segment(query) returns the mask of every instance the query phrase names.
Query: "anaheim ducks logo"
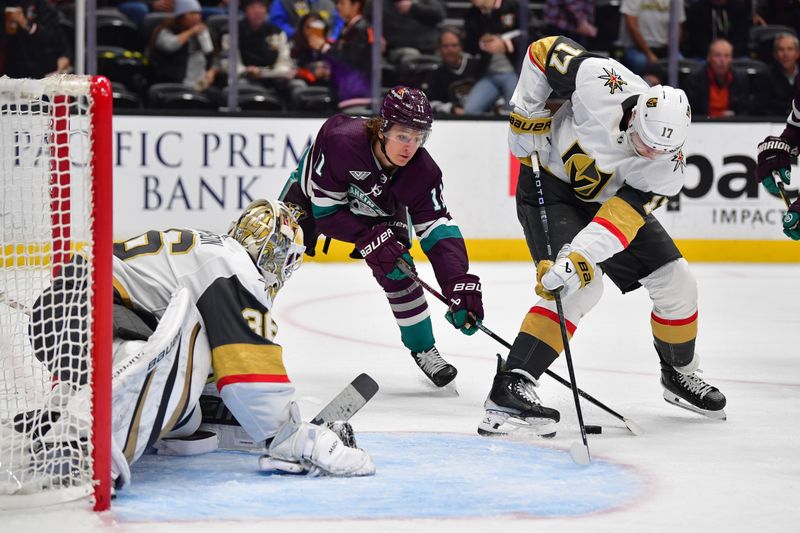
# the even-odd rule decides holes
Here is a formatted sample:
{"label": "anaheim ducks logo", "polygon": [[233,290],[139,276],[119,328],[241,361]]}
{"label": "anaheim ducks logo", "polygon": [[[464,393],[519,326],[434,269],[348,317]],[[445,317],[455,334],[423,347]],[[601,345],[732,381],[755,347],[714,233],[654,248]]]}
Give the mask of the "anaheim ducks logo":
{"label": "anaheim ducks logo", "polygon": [[613,176],[613,172],[604,172],[597,167],[595,160],[586,153],[576,141],[562,156],[562,162],[563,162],[572,187],[576,195],[583,200],[592,200],[597,197]]}

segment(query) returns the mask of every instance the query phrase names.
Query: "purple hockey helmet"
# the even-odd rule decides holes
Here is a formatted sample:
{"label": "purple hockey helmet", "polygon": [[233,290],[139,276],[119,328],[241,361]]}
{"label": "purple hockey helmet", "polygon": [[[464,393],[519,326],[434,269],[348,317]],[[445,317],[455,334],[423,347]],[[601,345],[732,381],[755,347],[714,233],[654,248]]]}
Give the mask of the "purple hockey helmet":
{"label": "purple hockey helmet", "polygon": [[392,123],[427,132],[431,130],[433,119],[432,111],[426,95],[419,89],[401,86],[396,86],[389,90],[382,103],[379,116],[383,119],[382,131],[387,131]]}

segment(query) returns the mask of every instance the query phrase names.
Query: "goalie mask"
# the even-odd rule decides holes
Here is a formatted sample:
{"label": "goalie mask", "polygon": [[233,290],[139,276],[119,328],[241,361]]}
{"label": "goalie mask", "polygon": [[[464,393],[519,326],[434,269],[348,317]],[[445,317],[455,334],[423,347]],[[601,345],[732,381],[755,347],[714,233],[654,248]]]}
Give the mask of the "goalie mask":
{"label": "goalie mask", "polygon": [[639,155],[651,159],[657,159],[669,156],[680,150],[686,139],[691,121],[691,109],[686,95],[683,90],[667,86],[657,85],[650,88],[647,92],[640,95],[633,113],[628,131],[632,145]]}
{"label": "goalie mask", "polygon": [[291,210],[282,201],[256,200],[247,206],[241,216],[231,224],[228,234],[241,244],[249,254],[264,277],[268,288],[280,289],[284,283],[301,264],[305,247],[303,243],[303,232]]}

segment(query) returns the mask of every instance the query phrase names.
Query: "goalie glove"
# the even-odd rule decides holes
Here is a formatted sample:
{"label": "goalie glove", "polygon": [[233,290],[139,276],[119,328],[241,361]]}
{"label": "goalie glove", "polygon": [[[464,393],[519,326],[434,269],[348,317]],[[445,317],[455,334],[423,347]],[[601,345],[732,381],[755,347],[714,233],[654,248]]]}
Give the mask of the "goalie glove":
{"label": "goalie glove", "polygon": [[595,270],[594,263],[577,251],[572,250],[570,245],[566,243],[559,253],[555,262],[549,261],[540,261],[537,267],[537,285],[535,291],[539,296],[549,300],[554,299],[554,294],[559,293],[564,298],[589,284],[593,280]]}
{"label": "goalie glove", "polygon": [[358,448],[347,447],[336,433],[327,427],[319,426],[301,421],[297,405],[293,401],[290,405],[290,417],[280,428],[270,444],[268,452],[258,460],[261,471],[300,474],[306,473],[313,476],[339,476],[343,477],[372,475],[376,470],[371,458],[365,451]]}
{"label": "goalie glove", "polygon": [[509,149],[519,160],[529,159],[533,153],[537,152],[540,161],[547,161],[549,154],[551,142],[551,125],[552,121],[549,111],[545,110],[534,112],[529,114],[516,107],[510,115],[508,138]]}
{"label": "goalie glove", "polygon": [[758,149],[756,177],[771,194],[775,196],[779,196],[779,192],[777,179],[788,185],[790,182],[790,172],[791,156],[796,153],[796,147],[793,147],[784,137],[768,136],[762,142],[758,144]]}

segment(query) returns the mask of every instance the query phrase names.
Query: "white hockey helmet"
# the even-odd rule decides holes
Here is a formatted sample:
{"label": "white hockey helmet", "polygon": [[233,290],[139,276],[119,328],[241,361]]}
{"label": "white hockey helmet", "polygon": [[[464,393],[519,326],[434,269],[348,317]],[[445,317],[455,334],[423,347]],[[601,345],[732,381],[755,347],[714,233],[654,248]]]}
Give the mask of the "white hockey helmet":
{"label": "white hockey helmet", "polygon": [[[677,152],[683,145],[686,139],[691,121],[691,108],[686,95],[683,90],[668,86],[656,85],[649,88],[647,92],[640,94],[630,122],[629,132],[639,137],[633,141],[640,140],[653,154],[666,156]],[[634,147],[639,143],[634,142]]]}
{"label": "white hockey helmet", "polygon": [[231,224],[228,234],[241,244],[249,254],[264,277],[268,287],[278,290],[297,268],[301,265],[305,248],[303,244],[303,232],[293,213],[283,202],[270,200],[256,200],[247,206],[239,218]]}

